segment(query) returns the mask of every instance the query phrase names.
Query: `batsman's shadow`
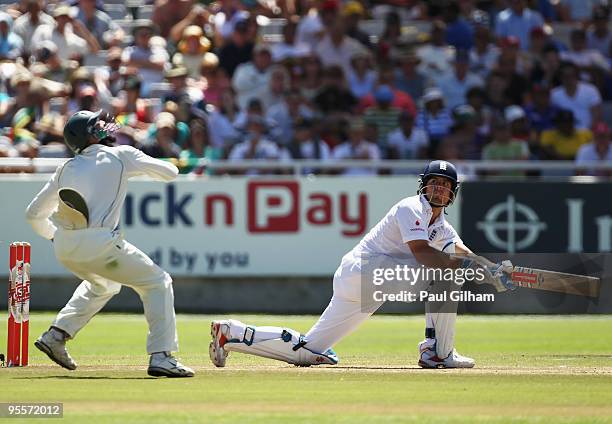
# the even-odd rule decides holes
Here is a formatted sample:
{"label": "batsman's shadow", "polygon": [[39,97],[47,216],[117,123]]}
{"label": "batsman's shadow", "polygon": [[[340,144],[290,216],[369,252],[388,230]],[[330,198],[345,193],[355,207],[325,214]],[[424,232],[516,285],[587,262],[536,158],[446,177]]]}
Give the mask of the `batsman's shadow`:
{"label": "batsman's shadow", "polygon": [[34,379],[54,379],[83,380],[158,380],[158,378],[146,376],[140,377],[130,377],[96,376],[81,376],[59,375],[54,376],[38,376],[18,377],[14,379],[25,379],[29,380]]}

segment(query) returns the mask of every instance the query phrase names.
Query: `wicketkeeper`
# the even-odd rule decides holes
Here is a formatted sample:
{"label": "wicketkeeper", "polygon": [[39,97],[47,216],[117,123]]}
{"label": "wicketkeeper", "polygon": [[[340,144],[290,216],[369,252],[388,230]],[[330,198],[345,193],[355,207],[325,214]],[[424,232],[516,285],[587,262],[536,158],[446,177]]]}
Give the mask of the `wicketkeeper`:
{"label": "wicketkeeper", "polygon": [[[484,277],[476,282],[493,284],[500,292],[513,287],[509,277],[512,267],[510,261],[494,264],[473,255],[463,243],[454,228],[445,220],[444,209],[455,200],[459,187],[456,168],[450,162],[432,161],[421,176],[418,194],[404,199],[394,205],[382,220],[343,258],[333,278],[333,298],[317,322],[304,336],[292,329],[279,327],[257,327],[234,320],[213,321],[211,325],[212,341],[209,348],[210,358],[217,367],[224,367],[228,352],[240,352],[275,359],[302,366],[325,364],[337,364],[338,358],[332,348],[341,339],[352,332],[384,303],[372,298],[364,298],[365,288],[372,283],[372,270],[377,269],[394,269],[398,266],[438,268],[443,269],[474,268]],[[458,303],[451,300],[426,303],[426,320],[425,339],[419,345],[419,366],[426,368],[472,368],[475,360],[458,354],[454,348],[455,325]],[[440,292],[461,289],[454,282],[422,281],[411,288]],[[395,287],[401,286],[402,281],[395,281]]]}
{"label": "wicketkeeper", "polygon": [[[190,377],[194,375],[193,370],[179,363],[170,353],[178,350],[172,281],[170,275],[158,266],[145,254],[124,239],[118,228],[122,206],[126,196],[128,178],[145,175],[159,181],[172,181],[178,174],[178,169],[170,163],[155,159],[130,146],[109,147],[114,140],[112,134],[118,127],[113,118],[102,112],[79,111],[69,119],[64,129],[64,141],[76,156],[60,166],[26,209],[26,218],[38,234],[52,241],[57,259],[75,275],[83,280],[67,304],[59,313],[49,329],[36,340],[35,346],[64,368],[74,370],[78,366],[66,350],[66,341],[73,339],[97,312],[125,285],[134,289],[140,296],[148,324],[147,351],[150,356],[148,374],[153,376]],[[121,338],[121,330],[117,328],[117,335]]]}

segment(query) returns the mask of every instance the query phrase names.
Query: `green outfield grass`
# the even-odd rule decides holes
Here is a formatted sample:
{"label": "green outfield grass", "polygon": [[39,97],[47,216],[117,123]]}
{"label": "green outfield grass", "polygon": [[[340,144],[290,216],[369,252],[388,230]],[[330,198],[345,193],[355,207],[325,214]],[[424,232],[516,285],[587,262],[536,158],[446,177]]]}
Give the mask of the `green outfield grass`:
{"label": "green outfield grass", "polygon": [[[579,316],[549,317],[519,316],[489,317],[459,316],[456,344],[459,352],[477,359],[477,368],[470,370],[421,370],[416,367],[416,346],[423,333],[423,317],[376,316],[336,347],[341,363],[335,367],[296,368],[283,363],[237,354],[230,355],[226,369],[215,369],[208,361],[209,326],[210,316],[182,315],[178,317],[181,351],[178,356],[198,372],[194,379],[152,379],[146,375],[147,356],[144,351],[146,331],[144,317],[137,315],[101,314],[96,318],[68,345],[80,368],[72,373],[59,368],[31,345],[31,367],[0,370],[0,402],[64,402],[64,423],[252,423],[402,423],[406,422],[517,423],[612,423],[612,316],[585,317]],[[316,320],[316,316],[252,316],[236,315],[238,319],[258,325],[285,325],[304,332]],[[31,319],[31,341],[47,327],[53,314],[34,314]],[[0,330],[0,351],[6,350],[6,330]],[[27,421],[12,418],[14,423]]]}

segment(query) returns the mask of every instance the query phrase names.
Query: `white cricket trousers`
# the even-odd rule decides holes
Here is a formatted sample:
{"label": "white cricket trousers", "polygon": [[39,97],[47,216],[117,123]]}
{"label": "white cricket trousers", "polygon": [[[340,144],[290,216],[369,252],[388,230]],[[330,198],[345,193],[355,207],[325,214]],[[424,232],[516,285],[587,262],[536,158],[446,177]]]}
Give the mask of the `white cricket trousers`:
{"label": "white cricket trousers", "polygon": [[[404,261],[383,255],[378,255],[367,259],[356,257],[351,251],[343,257],[340,265],[334,274],[332,299],[319,319],[307,333],[304,338],[309,349],[316,352],[324,352],[346,336],[354,331],[378,309],[384,302],[375,300],[372,296],[372,273],[374,269],[393,269],[397,265],[407,265],[413,268],[419,264],[411,258]],[[413,286],[407,285],[403,282],[394,281],[386,284],[392,284],[396,293],[400,284],[402,289],[415,292],[423,289],[426,282],[418,283]]]}
{"label": "white cricket trousers", "polygon": [[130,287],[136,291],[142,300],[149,329],[147,340],[147,352],[178,351],[178,346],[172,280],[169,274],[154,263],[147,255],[131,244],[123,239],[121,235],[104,228],[91,228],[80,230],[69,230],[57,229],[54,240],[54,248],[57,259],[75,275],[83,280],[67,304],[58,314],[53,325],[74,337],[111,298],[120,291],[122,285]]}

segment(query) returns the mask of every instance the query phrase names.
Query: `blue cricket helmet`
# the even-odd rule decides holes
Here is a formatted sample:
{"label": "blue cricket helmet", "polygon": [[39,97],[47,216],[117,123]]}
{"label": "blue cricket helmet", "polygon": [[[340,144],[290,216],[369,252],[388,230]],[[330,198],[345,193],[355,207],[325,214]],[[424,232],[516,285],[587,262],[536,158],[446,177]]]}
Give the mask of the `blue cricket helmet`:
{"label": "blue cricket helmet", "polygon": [[438,176],[446,178],[450,180],[452,184],[451,190],[453,195],[445,206],[445,207],[451,205],[454,201],[458,192],[460,184],[458,180],[458,174],[455,166],[451,162],[440,160],[434,160],[427,165],[422,174],[420,174],[418,194],[424,194],[424,189],[428,181],[431,177]]}

